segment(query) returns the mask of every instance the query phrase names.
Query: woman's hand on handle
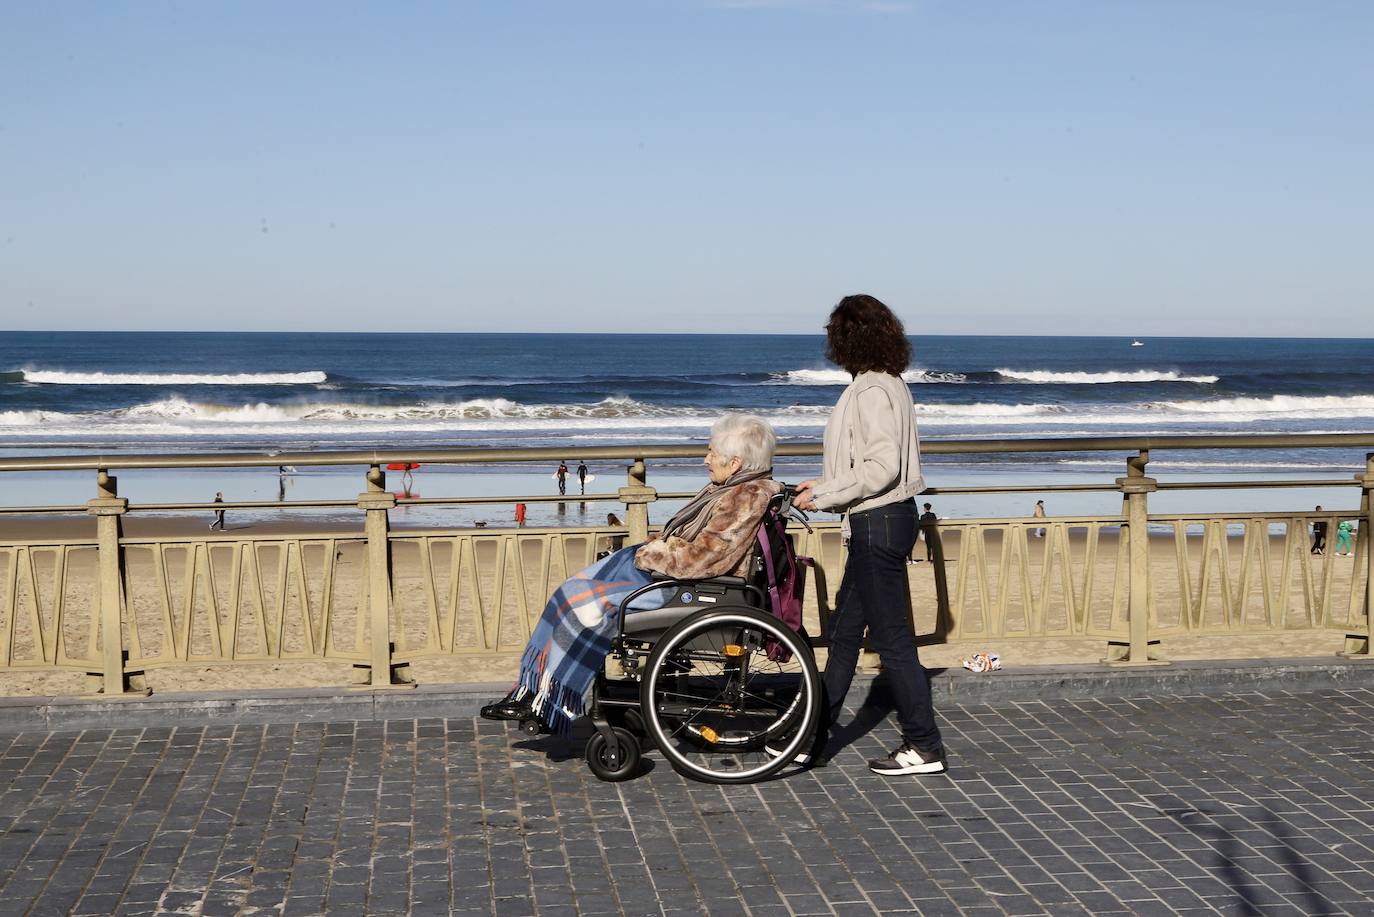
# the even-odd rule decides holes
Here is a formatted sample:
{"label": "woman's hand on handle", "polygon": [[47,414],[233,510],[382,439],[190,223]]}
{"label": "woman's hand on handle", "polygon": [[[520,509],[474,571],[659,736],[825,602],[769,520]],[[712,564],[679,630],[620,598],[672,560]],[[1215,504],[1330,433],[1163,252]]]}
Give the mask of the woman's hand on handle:
{"label": "woman's hand on handle", "polygon": [[813,489],[817,482],[814,478],[797,484],[795,494],[792,500],[792,505],[803,511],[816,511],[817,507],[814,498]]}

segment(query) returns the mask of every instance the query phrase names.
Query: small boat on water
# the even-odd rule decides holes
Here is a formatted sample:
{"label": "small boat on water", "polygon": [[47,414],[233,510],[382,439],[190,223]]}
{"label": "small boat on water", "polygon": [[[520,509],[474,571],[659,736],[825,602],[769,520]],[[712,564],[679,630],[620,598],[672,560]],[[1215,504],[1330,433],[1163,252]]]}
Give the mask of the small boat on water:
{"label": "small boat on water", "polygon": [[1130,346],[1134,347],[1138,347],[1145,346],[1143,342],[1137,339],[1133,339]]}

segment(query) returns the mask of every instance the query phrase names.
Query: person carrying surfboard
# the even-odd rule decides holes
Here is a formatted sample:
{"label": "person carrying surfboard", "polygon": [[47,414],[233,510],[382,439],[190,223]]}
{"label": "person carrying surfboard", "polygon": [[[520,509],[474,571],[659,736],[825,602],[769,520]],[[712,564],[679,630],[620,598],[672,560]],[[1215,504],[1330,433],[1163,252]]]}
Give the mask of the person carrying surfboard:
{"label": "person carrying surfboard", "polygon": [[556,477],[560,496],[566,494],[566,480],[569,472],[565,461],[560,461],[559,465],[555,473]]}
{"label": "person carrying surfboard", "polygon": [[580,494],[585,495],[585,488],[588,475],[588,467],[582,460],[577,467],[577,475],[579,479],[580,489]]}

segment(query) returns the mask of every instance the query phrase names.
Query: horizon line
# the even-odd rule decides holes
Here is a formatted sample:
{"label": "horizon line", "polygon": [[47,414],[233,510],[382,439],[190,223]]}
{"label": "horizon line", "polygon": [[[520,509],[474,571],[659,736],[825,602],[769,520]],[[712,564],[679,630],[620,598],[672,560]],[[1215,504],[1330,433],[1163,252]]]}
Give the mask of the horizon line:
{"label": "horizon line", "polygon": [[[378,335],[402,337],[447,336],[642,337],[651,336],[674,337],[777,337],[824,338],[824,333],[756,332],[609,331],[404,331],[320,330],[212,329],[173,329],[151,330],[116,329],[0,329],[0,334],[107,334],[116,335],[148,334],[341,335]],[[968,332],[908,332],[907,337],[1038,338],[1126,339],[1146,341],[1204,339],[1231,340],[1374,341],[1374,336],[1300,336],[1280,334],[1227,335],[1215,334],[1169,334],[1147,335],[1113,334],[1048,334]]]}

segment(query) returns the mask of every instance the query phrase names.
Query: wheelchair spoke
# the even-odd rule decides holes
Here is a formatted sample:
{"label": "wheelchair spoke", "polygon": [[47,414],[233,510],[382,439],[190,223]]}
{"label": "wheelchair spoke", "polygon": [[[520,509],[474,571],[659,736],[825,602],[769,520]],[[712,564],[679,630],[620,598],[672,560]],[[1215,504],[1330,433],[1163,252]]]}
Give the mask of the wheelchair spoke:
{"label": "wheelchair spoke", "polygon": [[[807,647],[781,624],[754,609],[723,608],[705,610],[665,636],[649,658],[642,690],[642,704],[649,731],[661,750],[680,770],[700,779],[729,783],[746,782],[785,767],[765,753],[764,742],[808,728],[819,710],[819,682]],[[779,647],[790,656],[787,664],[768,657],[770,647]]]}
{"label": "wheelchair spoke", "polygon": [[743,696],[767,705],[777,710],[784,710],[788,709],[790,705],[785,705],[777,703],[765,697],[748,692],[742,692]]}

